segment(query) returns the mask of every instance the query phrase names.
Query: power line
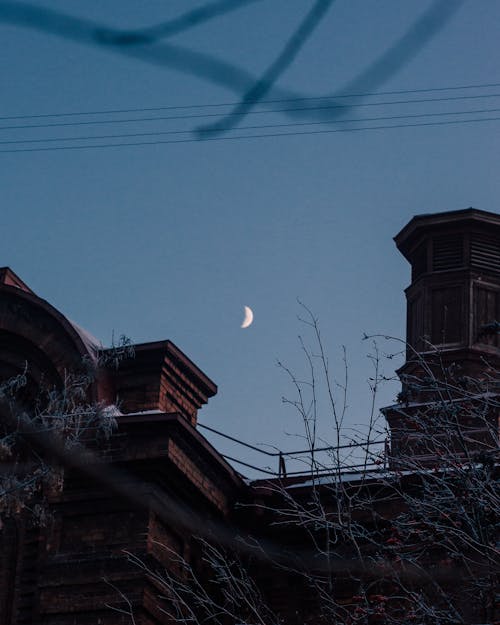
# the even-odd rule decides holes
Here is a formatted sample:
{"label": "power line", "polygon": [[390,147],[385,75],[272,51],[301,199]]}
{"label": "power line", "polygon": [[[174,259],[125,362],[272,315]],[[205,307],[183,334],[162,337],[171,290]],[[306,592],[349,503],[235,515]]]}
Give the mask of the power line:
{"label": "power line", "polygon": [[[353,98],[372,97],[390,95],[397,95],[438,92],[470,89],[493,88],[500,87],[500,83],[482,83],[484,84],[459,85],[444,87],[386,91],[363,93],[340,94],[333,96],[316,96],[260,100],[259,104],[271,104],[328,100],[346,98]],[[63,117],[93,115],[116,114],[139,112],[150,112],[168,110],[184,110],[205,108],[226,107],[236,106],[237,102],[233,101],[231,102],[178,105],[151,107],[144,107],[124,109],[105,109],[101,110],[38,114],[7,116],[0,116],[0,121],[14,120],[19,119],[33,119],[55,117]]]}
{"label": "power line", "polygon": [[198,426],[211,432],[219,436],[268,456],[277,457],[283,456],[295,459],[294,456],[320,452],[340,450],[356,448],[365,448],[374,445],[380,445],[386,443],[386,438],[376,440],[367,439],[361,442],[349,441],[351,442],[339,445],[330,445],[322,447],[309,448],[291,451],[285,451],[279,450],[271,452],[236,438],[204,424],[198,423]]}
{"label": "power line", "polygon": [[[220,0],[183,14],[173,19],[145,29],[132,31],[111,28],[103,24],[32,4],[5,1],[0,3],[0,22],[36,30],[68,40],[91,46],[100,46],[111,52],[164,68],[174,69],[236,92],[238,96],[245,93],[249,99],[240,100],[240,104],[250,105],[252,89],[258,85],[267,88],[266,75],[258,80],[249,72],[226,60],[221,60],[213,55],[177,45],[162,42],[157,45],[151,45],[153,39],[173,35],[243,4],[243,0],[231,2]],[[394,42],[362,71],[339,93],[362,90],[373,91],[412,59],[439,32],[458,9],[463,0],[435,0],[428,9],[422,12]],[[294,36],[300,40],[292,44],[287,56],[280,57],[278,72],[291,62],[305,41],[301,26]],[[298,98],[300,94],[274,87],[281,97]],[[330,0],[322,0],[317,4],[328,5]],[[331,98],[337,96],[335,92],[330,94]],[[276,76],[272,75],[271,84]]]}
{"label": "power line", "polygon": [[[397,100],[381,102],[372,102],[366,103],[342,105],[338,104],[322,106],[286,108],[281,109],[259,110],[255,110],[249,111],[246,115],[279,113],[286,112],[313,111],[319,111],[339,109],[347,109],[365,107],[411,104],[442,102],[500,97],[500,93],[490,94],[463,96],[453,96],[442,98],[429,98],[419,99]],[[12,130],[36,128],[44,128],[78,126],[141,122],[174,120],[195,119],[213,117],[219,117],[220,113],[205,113],[203,114],[170,116],[148,117],[122,119],[102,120],[97,120],[73,122],[60,122],[45,124],[34,124],[7,126],[0,126],[0,130]]]}
{"label": "power line", "polygon": [[275,138],[279,137],[288,136],[320,135],[347,132],[357,132],[371,130],[380,130],[423,127],[451,125],[463,125],[471,123],[481,123],[489,121],[500,121],[500,117],[490,117],[465,120],[455,120],[436,122],[429,122],[410,124],[384,125],[355,128],[345,128],[327,129],[312,131],[301,131],[278,133],[266,133],[255,135],[221,136],[211,137],[203,139],[193,138],[139,142],[112,143],[80,146],[63,146],[32,148],[27,148],[7,150],[0,150],[1,153],[39,152],[46,151],[77,150],[125,147],[189,143],[203,143],[215,141],[231,141],[245,139]]}
{"label": "power line", "polygon": [[[60,142],[87,140],[110,139],[117,139],[139,137],[147,137],[183,134],[190,134],[192,130],[173,130],[114,134],[61,137],[53,137],[37,139],[20,139],[0,141],[0,145],[10,145],[28,143],[37,143]],[[442,112],[388,116],[383,116],[353,119],[336,120],[335,124],[360,123],[407,119],[465,115],[480,114],[496,112],[500,112],[500,108],[490,108],[486,109],[475,109],[464,111]],[[323,120],[314,122],[297,122],[244,126],[238,128],[239,131],[248,130],[260,130],[274,128],[299,127],[319,125],[324,124]],[[231,130],[229,127],[222,130]]]}

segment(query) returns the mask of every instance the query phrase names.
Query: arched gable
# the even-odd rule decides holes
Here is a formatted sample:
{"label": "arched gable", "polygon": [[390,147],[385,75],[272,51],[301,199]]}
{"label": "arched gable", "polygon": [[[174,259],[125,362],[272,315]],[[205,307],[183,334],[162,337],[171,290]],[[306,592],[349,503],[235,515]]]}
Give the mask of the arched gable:
{"label": "arched gable", "polygon": [[[26,366],[30,386],[39,388],[40,384],[61,387],[68,372],[75,372],[81,370],[85,360],[95,362],[97,354],[89,342],[83,340],[81,334],[68,319],[47,302],[30,291],[15,285],[2,283],[0,287],[0,374],[2,380],[22,372]],[[90,394],[95,395],[95,388]]]}

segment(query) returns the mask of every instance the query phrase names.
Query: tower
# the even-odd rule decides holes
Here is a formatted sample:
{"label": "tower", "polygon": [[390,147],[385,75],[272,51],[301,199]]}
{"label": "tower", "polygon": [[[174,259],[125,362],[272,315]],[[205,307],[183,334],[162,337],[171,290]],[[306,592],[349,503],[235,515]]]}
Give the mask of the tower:
{"label": "tower", "polygon": [[[395,237],[396,246],[411,265],[411,283],[405,292],[407,301],[407,338],[406,361],[398,371],[403,386],[397,404],[383,410],[391,429],[392,457],[412,456],[426,462],[435,460],[435,441],[450,437],[452,426],[468,429],[461,445],[447,441],[446,451],[464,454],[485,448],[484,437],[490,438],[494,431],[498,434],[498,410],[495,396],[500,390],[499,376],[500,366],[500,215],[472,208],[463,210],[415,216]],[[453,424],[449,418],[453,411]]]}

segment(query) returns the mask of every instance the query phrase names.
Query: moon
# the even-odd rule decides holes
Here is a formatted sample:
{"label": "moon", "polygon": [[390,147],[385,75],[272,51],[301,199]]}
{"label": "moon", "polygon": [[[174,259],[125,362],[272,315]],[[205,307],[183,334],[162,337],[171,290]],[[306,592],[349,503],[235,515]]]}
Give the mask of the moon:
{"label": "moon", "polygon": [[241,325],[241,328],[247,328],[252,324],[254,316],[251,308],[247,306],[244,306],[244,310],[245,316],[243,321]]}

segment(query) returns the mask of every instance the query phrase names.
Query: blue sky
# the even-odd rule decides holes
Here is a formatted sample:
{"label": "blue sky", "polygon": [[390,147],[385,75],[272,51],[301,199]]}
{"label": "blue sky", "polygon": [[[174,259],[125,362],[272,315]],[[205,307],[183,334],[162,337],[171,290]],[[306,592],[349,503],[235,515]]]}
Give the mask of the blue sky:
{"label": "blue sky", "polygon": [[[405,337],[404,289],[409,283],[409,269],[391,239],[414,214],[474,207],[497,212],[500,186],[498,120],[466,123],[232,140],[229,133],[219,141],[65,150],[11,151],[44,147],[193,138],[193,134],[161,135],[124,139],[39,143],[0,144],[1,264],[11,266],[36,292],[106,343],[122,333],[138,342],[170,338],[219,385],[219,393],[200,413],[200,421],[248,441],[297,448],[297,441],[286,435],[302,431],[296,415],[280,398],[294,394],[277,359],[301,375],[307,370],[297,337],[305,331],[298,320],[300,298],[319,318],[334,377],[343,378],[342,345],[346,346],[349,361],[348,426],[366,423],[370,405],[368,345],[362,332]],[[235,103],[242,92],[215,84],[202,75],[185,74],[160,64],[151,64],[95,45],[91,46],[0,21],[2,94],[0,117]],[[262,134],[500,117],[500,95],[499,48],[500,4],[494,0],[464,0],[437,33],[407,62],[368,91],[386,92],[497,84],[460,90],[391,94],[342,101],[357,104],[335,122],[240,133]],[[353,82],[433,4],[429,2],[337,0],[275,86],[308,96],[351,92]],[[218,57],[258,77],[268,68],[311,5],[299,0],[262,0],[171,38],[169,43]],[[198,124],[218,117],[115,123],[129,118],[229,112],[229,106],[149,112],[0,120],[1,141],[9,141],[194,130]],[[36,4],[115,28],[136,29],[170,19],[203,3],[190,1],[45,1]],[[241,124],[250,126],[305,122],[257,107]],[[6,126],[98,120],[108,123],[26,129]],[[244,304],[253,308],[256,319],[250,329],[240,330]],[[391,403],[398,387],[388,385],[377,400],[377,406]],[[365,122],[368,118],[431,114],[430,117]],[[324,407],[322,435],[331,436],[329,409]],[[384,366],[388,376],[396,365],[393,359]],[[218,447],[243,456],[241,452],[217,442]],[[266,99],[284,97],[279,91],[268,93]],[[440,98],[432,102],[402,101]],[[382,352],[394,349],[382,343]]]}

